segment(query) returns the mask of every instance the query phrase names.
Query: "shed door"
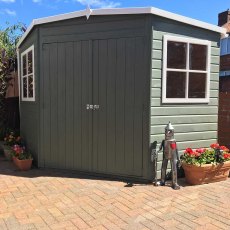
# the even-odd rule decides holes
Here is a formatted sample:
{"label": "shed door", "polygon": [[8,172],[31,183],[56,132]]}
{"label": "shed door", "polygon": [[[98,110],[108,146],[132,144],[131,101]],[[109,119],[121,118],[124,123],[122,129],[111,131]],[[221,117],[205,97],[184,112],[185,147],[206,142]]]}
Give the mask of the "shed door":
{"label": "shed door", "polygon": [[142,139],[142,127],[143,81],[142,77],[143,65],[144,40],[141,36],[136,38],[126,38],[99,40],[94,40],[92,45],[93,51],[93,104],[100,105],[99,109],[93,112],[93,171],[136,176],[141,176],[143,164]]}
{"label": "shed door", "polygon": [[[118,38],[99,40],[77,41],[73,42],[61,43],[45,44],[43,48],[43,107],[42,122],[43,126],[42,151],[45,167],[72,169],[102,173],[129,176],[142,176],[143,169],[142,132],[142,123],[144,86],[142,77],[144,54],[144,37],[131,38]],[[86,104],[100,105],[98,110],[86,110]]]}
{"label": "shed door", "polygon": [[44,167],[67,169],[75,169],[83,171],[91,171],[92,144],[92,114],[86,110],[86,106],[92,99],[92,68],[89,68],[91,62],[92,50],[90,41],[78,41],[74,42],[43,44],[43,63],[42,67],[43,75],[41,89],[41,101],[43,102],[41,119],[42,127],[41,149],[42,161]]}

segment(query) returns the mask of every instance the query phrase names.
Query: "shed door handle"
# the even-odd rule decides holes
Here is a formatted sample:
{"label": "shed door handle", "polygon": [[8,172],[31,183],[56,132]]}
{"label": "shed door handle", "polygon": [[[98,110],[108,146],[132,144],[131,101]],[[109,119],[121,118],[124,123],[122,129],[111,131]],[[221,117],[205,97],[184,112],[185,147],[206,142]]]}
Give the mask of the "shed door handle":
{"label": "shed door handle", "polygon": [[89,104],[87,104],[86,107],[87,110],[91,110],[95,107],[93,105]]}
{"label": "shed door handle", "polygon": [[101,107],[98,105],[94,105],[93,108],[95,110],[97,110]]}
{"label": "shed door handle", "polygon": [[86,104],[86,109],[89,110],[97,110],[101,107],[98,105]]}

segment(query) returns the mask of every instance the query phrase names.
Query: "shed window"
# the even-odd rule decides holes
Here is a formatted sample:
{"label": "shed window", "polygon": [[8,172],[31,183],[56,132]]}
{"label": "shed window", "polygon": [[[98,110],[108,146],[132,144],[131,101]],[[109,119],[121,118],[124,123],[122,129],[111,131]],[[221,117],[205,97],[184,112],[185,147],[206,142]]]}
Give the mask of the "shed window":
{"label": "shed window", "polygon": [[165,34],[164,39],[163,79],[162,98],[162,103],[208,103],[209,101],[210,71],[210,41],[203,40],[178,37],[166,35]]}
{"label": "shed window", "polygon": [[32,46],[29,48],[21,54],[21,76],[22,100],[25,101],[35,101],[35,90],[34,71],[34,46]]}

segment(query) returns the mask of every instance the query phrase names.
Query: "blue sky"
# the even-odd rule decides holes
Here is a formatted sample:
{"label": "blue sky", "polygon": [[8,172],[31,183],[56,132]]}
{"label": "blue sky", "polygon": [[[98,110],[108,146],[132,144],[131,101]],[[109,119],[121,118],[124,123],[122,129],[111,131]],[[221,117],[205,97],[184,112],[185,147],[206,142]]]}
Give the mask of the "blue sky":
{"label": "blue sky", "polygon": [[217,19],[218,13],[227,10],[230,6],[230,0],[223,0],[219,1],[215,0],[194,0],[190,1],[184,0],[0,0],[0,27],[4,27],[6,21],[11,23],[22,22],[28,26],[32,20],[32,19],[37,18],[55,15],[57,14],[71,12],[77,10],[85,9],[88,2],[91,8],[123,7],[134,7],[151,6],[159,8],[179,14],[214,24],[217,24]]}

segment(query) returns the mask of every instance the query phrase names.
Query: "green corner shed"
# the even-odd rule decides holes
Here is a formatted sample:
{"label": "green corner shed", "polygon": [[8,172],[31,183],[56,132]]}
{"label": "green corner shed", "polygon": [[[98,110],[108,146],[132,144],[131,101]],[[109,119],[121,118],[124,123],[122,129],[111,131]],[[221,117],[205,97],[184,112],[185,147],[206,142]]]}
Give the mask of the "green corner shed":
{"label": "green corner shed", "polygon": [[[148,8],[135,8],[86,10],[34,20],[18,44],[18,58],[20,65],[20,99],[21,133],[34,156],[36,164],[41,167],[73,170],[95,174],[138,179],[139,180],[152,180],[154,175],[153,164],[150,158],[150,146],[153,141],[160,143],[164,136],[164,127],[170,120],[174,126],[180,152],[187,147],[206,147],[217,140],[218,95],[219,79],[219,44],[220,34],[224,34],[225,30],[219,27],[158,9],[150,7]],[[162,155],[158,157],[160,170]]]}

